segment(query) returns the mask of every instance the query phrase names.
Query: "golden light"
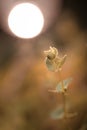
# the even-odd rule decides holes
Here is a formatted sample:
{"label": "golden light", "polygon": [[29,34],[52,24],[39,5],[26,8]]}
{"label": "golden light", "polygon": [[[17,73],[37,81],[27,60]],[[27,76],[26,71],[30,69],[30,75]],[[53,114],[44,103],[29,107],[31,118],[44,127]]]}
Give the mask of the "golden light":
{"label": "golden light", "polygon": [[35,5],[31,3],[22,3],[17,5],[11,10],[11,11],[8,17],[8,23],[9,27],[13,34],[14,34],[18,37],[23,38],[32,38],[40,34],[43,28],[44,24],[44,18],[42,13],[39,8]]}

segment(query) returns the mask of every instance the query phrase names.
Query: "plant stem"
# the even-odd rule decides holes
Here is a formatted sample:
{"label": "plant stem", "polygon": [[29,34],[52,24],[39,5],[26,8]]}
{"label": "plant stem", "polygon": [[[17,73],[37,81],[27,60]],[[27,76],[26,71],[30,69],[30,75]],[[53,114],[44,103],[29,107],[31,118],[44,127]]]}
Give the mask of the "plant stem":
{"label": "plant stem", "polygon": [[66,91],[64,87],[63,81],[61,77],[61,71],[59,71],[59,75],[62,87],[62,91],[63,99],[63,104],[64,114],[64,118],[66,118],[67,114],[66,101]]}
{"label": "plant stem", "polygon": [[67,115],[66,102],[66,92],[61,93],[63,94],[63,99],[64,107],[63,105],[64,109],[64,117],[65,119]]}
{"label": "plant stem", "polygon": [[65,89],[64,91],[64,86],[63,81],[61,77],[61,71],[59,71],[59,77],[62,87],[62,91],[64,94]]}

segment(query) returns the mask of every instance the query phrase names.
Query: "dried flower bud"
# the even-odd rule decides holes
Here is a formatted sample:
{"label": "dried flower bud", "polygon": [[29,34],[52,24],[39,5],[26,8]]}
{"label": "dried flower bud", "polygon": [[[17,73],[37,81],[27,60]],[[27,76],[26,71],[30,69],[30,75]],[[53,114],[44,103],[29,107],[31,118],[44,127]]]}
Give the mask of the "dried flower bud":
{"label": "dried flower bud", "polygon": [[47,51],[44,51],[44,52],[46,56],[45,62],[48,69],[48,70],[52,71],[56,71],[54,72],[59,71],[62,69],[62,66],[65,62],[67,55],[64,55],[62,58],[58,57],[58,50],[54,47],[49,47],[51,48]]}
{"label": "dried flower bud", "polygon": [[55,47],[51,47],[50,45],[50,50],[46,51],[44,51],[44,52],[48,59],[52,60],[57,57],[58,53],[57,49]]}

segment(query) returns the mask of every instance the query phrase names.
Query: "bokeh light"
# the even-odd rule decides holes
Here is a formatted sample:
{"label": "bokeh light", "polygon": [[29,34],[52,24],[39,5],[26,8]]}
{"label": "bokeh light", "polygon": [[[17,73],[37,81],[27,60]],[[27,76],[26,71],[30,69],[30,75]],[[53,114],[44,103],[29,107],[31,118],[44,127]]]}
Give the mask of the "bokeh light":
{"label": "bokeh light", "polygon": [[14,34],[19,37],[24,38],[32,38],[36,36],[41,32],[44,25],[44,18],[42,13],[39,8],[35,5],[30,3],[22,3],[17,5],[11,10],[11,11],[8,17],[8,24],[10,29],[13,33]]}

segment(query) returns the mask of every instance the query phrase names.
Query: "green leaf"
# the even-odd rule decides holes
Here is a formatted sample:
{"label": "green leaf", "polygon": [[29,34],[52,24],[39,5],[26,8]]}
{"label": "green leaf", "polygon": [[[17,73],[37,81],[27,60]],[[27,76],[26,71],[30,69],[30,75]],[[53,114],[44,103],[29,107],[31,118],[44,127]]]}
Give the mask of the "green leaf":
{"label": "green leaf", "polygon": [[72,80],[72,78],[67,78],[69,79],[63,80],[64,88],[67,89]]}
{"label": "green leaf", "polygon": [[[64,89],[67,89],[72,80],[72,78],[68,78],[68,79],[63,80],[63,83]],[[56,89],[57,92],[62,92],[62,82],[61,81],[57,84]]]}
{"label": "green leaf", "polygon": [[63,106],[60,106],[54,110],[51,114],[51,118],[55,120],[58,119],[62,119],[64,116]]}
{"label": "green leaf", "polygon": [[59,82],[56,87],[56,91],[58,92],[62,92],[62,86],[61,82]]}

